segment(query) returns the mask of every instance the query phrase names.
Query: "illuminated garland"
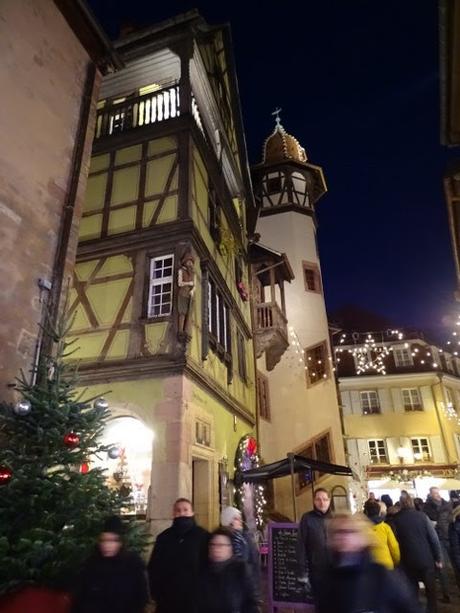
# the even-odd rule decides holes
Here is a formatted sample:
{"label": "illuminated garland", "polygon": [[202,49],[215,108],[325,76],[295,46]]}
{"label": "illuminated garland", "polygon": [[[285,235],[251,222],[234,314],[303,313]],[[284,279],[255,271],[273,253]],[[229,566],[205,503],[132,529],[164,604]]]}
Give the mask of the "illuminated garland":
{"label": "illuminated garland", "polygon": [[[296,355],[296,363],[300,364],[302,365],[302,369],[308,373],[313,381],[317,376],[311,356],[307,358],[305,349],[302,346],[299,338],[293,326],[288,326],[290,340],[290,344]],[[333,372],[337,369],[332,364],[333,360],[331,356],[328,356],[329,366]],[[329,376],[323,373],[323,378],[325,379]],[[321,364],[321,360],[317,360],[317,364]]]}
{"label": "illuminated garland", "polygon": [[[250,435],[246,435],[240,440],[235,457],[235,470],[239,472],[260,467],[260,459],[257,450],[257,441]],[[254,494],[254,514],[256,522],[258,528],[262,528],[264,524],[264,515],[266,503],[264,486],[259,484],[254,484],[250,486],[253,490]],[[242,511],[244,511],[245,489],[249,485],[244,483],[235,491],[235,498],[236,506]]]}
{"label": "illuminated garland", "polygon": [[[345,351],[352,355],[356,360],[357,369],[357,375],[373,371],[382,375],[387,375],[386,370],[385,359],[398,348],[391,344],[393,336],[399,341],[404,340],[404,334],[398,330],[388,330],[385,332],[373,332],[365,333],[355,332],[341,335],[338,345],[349,345],[354,344],[353,348],[343,347],[335,347],[335,352],[336,362],[341,363],[340,354]],[[423,354],[417,346],[411,350],[411,356],[413,359],[413,365],[417,366],[417,358],[419,364],[423,366],[431,361],[431,367],[435,370],[439,369],[440,365],[435,361],[432,352],[429,348]],[[410,342],[404,342],[404,349],[410,349]],[[440,348],[436,348],[440,354],[445,352]],[[457,351],[452,355],[458,355]]]}

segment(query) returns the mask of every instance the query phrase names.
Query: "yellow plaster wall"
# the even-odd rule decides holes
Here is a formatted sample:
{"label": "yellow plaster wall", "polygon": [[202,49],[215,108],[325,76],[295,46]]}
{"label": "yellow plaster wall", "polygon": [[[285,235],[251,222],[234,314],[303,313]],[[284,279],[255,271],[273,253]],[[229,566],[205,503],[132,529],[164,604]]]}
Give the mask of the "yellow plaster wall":
{"label": "yellow plaster wall", "polygon": [[[157,207],[161,205],[161,210],[156,221],[157,225],[177,220],[178,203],[177,196],[179,170],[177,166],[168,184],[169,175],[177,161],[177,141],[175,137],[166,137],[149,141],[146,146],[147,156],[154,159],[145,160],[145,188],[142,192],[140,187],[142,144],[127,147],[117,150],[113,155],[114,165],[111,182],[107,231],[108,235],[131,232],[149,225]],[[101,236],[104,204],[109,183],[109,168],[111,154],[95,155],[91,161],[87,190],[83,207],[84,216],[80,224],[79,237],[80,241],[95,239]],[[137,203],[148,199],[145,203],[139,228],[136,228],[137,218]]]}
{"label": "yellow plaster wall", "polygon": [[233,478],[234,459],[237,447],[240,440],[243,436],[250,433],[255,434],[254,429],[243,420],[237,417],[235,422],[231,412],[226,409],[215,397],[208,393],[194,382],[188,381],[191,388],[191,395],[188,402],[188,407],[199,409],[201,414],[205,413],[209,416],[209,420],[213,425],[213,445],[217,458],[227,458],[230,475]]}
{"label": "yellow plaster wall", "polygon": [[123,416],[131,416],[140,418],[144,423],[155,431],[155,422],[154,411],[156,406],[164,397],[164,379],[143,379],[135,381],[114,381],[109,384],[104,384],[92,385],[87,388],[84,398],[104,396],[109,403],[109,407],[114,417]]}
{"label": "yellow plaster wall", "polygon": [[[110,331],[118,315],[132,280],[133,266],[131,259],[124,255],[117,255],[105,259],[98,272],[94,275],[96,268],[100,263],[99,259],[76,264],[75,273],[77,280],[85,284],[79,290],[84,292],[92,312],[98,323],[98,328],[92,328],[88,313],[84,306],[80,301],[75,287],[71,289],[69,303],[71,307],[76,306],[70,338],[78,338],[76,345],[78,349],[71,358],[91,361],[99,358]],[[117,331],[107,351],[105,359],[119,359],[127,356],[129,337],[129,331],[125,329]],[[132,314],[132,297],[128,303],[119,323],[124,324],[130,322]],[[124,278],[113,278],[122,274],[128,276]]]}
{"label": "yellow plaster wall", "polygon": [[[341,390],[343,394],[369,389],[390,391],[395,389],[417,388],[421,391],[423,403],[423,411],[413,411],[395,410],[393,406],[384,408],[380,414],[364,415],[360,414],[344,415],[344,425],[346,436],[353,439],[380,439],[417,436],[441,436],[443,448],[445,445],[448,458],[460,460],[459,451],[455,443],[455,436],[460,433],[460,426],[455,419],[448,419],[444,411],[444,399],[441,384],[433,373],[432,379],[428,373],[426,380],[412,380],[409,374],[407,380],[400,380],[392,383],[386,377],[382,379],[382,385],[366,385],[365,379],[356,382],[355,386],[349,384]],[[460,381],[453,377],[444,377],[444,385],[455,393],[460,394]]]}

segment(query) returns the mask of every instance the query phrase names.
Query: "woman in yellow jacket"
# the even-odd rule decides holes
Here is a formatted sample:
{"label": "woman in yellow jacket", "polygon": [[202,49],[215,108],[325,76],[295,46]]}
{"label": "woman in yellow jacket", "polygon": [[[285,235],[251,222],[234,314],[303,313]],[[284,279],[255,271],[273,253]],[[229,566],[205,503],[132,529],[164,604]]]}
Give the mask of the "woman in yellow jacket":
{"label": "woman in yellow jacket", "polygon": [[398,542],[393,531],[389,525],[384,522],[384,515],[382,511],[383,503],[368,500],[366,503],[364,511],[368,518],[373,524],[373,530],[375,538],[375,543],[371,550],[372,556],[375,562],[382,565],[391,570],[400,563],[400,550]]}

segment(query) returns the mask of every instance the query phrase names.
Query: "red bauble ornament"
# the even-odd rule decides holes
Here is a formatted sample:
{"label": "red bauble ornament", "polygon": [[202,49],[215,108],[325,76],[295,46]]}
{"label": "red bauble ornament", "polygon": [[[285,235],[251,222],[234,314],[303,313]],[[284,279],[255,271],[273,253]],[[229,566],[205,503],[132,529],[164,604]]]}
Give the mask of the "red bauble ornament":
{"label": "red bauble ornament", "polygon": [[250,437],[247,441],[247,451],[250,456],[254,456],[257,451],[257,442],[254,437]]}
{"label": "red bauble ornament", "polygon": [[0,485],[5,485],[11,480],[13,472],[9,468],[4,466],[0,466]]}
{"label": "red bauble ornament", "polygon": [[82,474],[87,474],[89,471],[89,464],[86,462],[84,462],[80,467],[80,468],[79,472]]}
{"label": "red bauble ornament", "polygon": [[67,447],[72,448],[78,446],[79,442],[80,442],[80,438],[76,433],[72,432],[70,432],[64,436],[64,443]]}

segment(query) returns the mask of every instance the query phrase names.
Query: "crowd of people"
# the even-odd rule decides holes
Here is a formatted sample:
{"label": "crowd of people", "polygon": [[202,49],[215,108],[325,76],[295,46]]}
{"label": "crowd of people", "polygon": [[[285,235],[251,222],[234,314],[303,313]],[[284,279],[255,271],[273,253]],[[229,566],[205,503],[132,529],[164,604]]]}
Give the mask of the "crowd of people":
{"label": "crowd of people", "polygon": [[352,515],[331,514],[329,497],[326,490],[318,489],[314,497],[314,509],[303,516],[299,526],[298,545],[298,556],[301,566],[300,574],[303,581],[308,582],[319,613],[370,611],[388,612],[419,611],[418,594],[420,582],[424,585],[428,613],[435,613],[438,609],[438,582],[440,587],[439,598],[446,603],[451,601],[448,569],[451,564],[460,591],[460,501],[454,497],[450,502],[443,499],[438,488],[432,486],[426,501],[412,497],[404,490],[395,505],[390,497],[384,495],[379,501],[372,493],[364,505],[363,514]]}
{"label": "crowd of people", "polygon": [[[424,583],[428,613],[436,613],[439,583],[441,600],[450,601],[448,565],[452,567],[460,591],[460,501],[444,501],[437,488],[432,487],[426,501],[414,499],[404,490],[396,504],[386,495],[379,500],[371,493],[361,514],[331,513],[329,493],[321,487],[314,492],[313,511],[304,514],[299,525],[296,551],[300,580],[305,586],[305,592],[312,596],[317,613],[416,613],[421,611],[418,599],[419,584]],[[196,523],[192,503],[181,497],[174,503],[172,525],[158,535],[147,568],[138,555],[123,547],[123,524],[118,517],[108,518],[95,551],[82,570],[74,592],[72,613],[142,613],[151,597],[155,603],[155,613],[259,613],[262,600],[259,553],[252,535],[245,529],[241,512],[232,506],[222,509],[220,526],[210,534]]]}

